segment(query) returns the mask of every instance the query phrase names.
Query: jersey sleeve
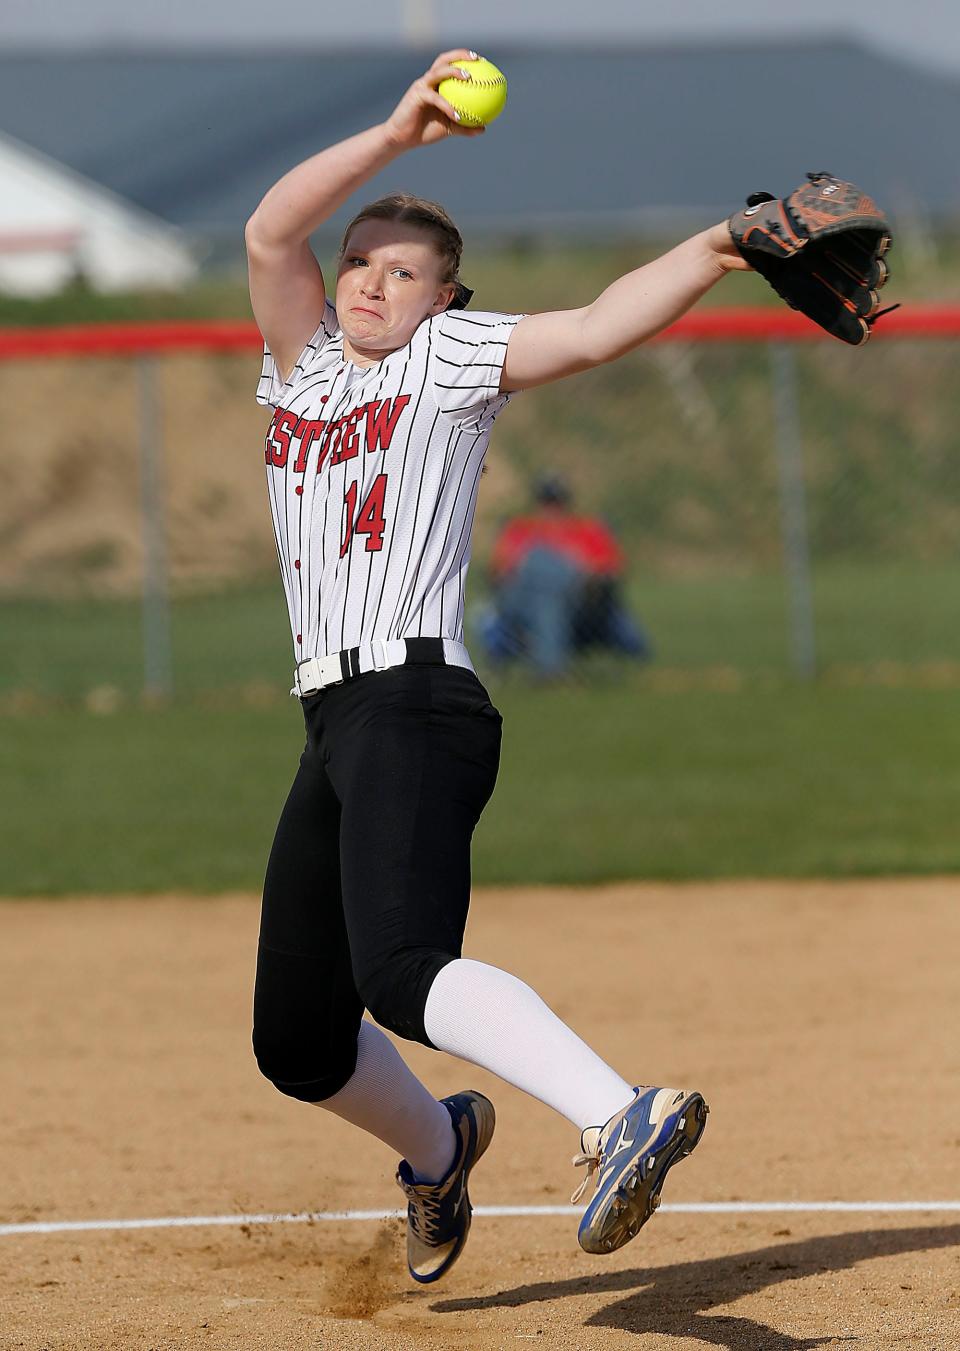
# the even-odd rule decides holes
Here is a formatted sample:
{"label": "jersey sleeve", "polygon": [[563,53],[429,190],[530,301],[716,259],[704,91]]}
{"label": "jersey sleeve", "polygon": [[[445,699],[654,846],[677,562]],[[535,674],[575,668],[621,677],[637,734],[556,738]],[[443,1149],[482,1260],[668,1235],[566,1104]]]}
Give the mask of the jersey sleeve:
{"label": "jersey sleeve", "polygon": [[335,309],[331,301],[326,299],[321,323],[302,351],[286,382],[282,380],[266,342],[264,342],[262,368],[256,392],[256,401],[261,405],[277,407],[284,403],[303,377],[304,373],[322,353],[338,330],[338,322]]}
{"label": "jersey sleeve", "polygon": [[524,315],[460,310],[448,311],[437,316],[433,360],[433,383],[437,406],[453,422],[469,430],[487,431],[513,395],[499,393],[499,384],[511,332]]}

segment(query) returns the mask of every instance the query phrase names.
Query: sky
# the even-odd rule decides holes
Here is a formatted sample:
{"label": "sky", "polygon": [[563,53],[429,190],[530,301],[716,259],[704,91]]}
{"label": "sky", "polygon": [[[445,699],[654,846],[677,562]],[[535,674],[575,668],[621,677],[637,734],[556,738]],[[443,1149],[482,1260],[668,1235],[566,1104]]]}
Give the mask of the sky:
{"label": "sky", "polygon": [[670,6],[650,0],[491,0],[468,4],[463,0],[363,0],[361,5],[325,0],[286,0],[272,8],[260,0],[164,0],[162,5],[147,7],[125,0],[5,0],[0,10],[0,46],[65,47],[170,45],[193,47],[388,46],[393,42],[420,40],[440,50],[455,46],[470,46],[495,61],[497,43],[543,44],[696,41],[845,34],[884,51],[951,74],[960,75],[960,0],[886,0],[805,0],[802,10],[785,17],[771,12],[770,0],[674,0]]}

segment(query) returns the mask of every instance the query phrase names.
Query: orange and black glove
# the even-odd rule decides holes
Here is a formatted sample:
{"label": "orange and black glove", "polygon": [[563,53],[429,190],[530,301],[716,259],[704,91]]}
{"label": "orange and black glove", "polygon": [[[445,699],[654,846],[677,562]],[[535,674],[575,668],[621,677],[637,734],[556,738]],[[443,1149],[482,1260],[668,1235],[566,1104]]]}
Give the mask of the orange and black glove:
{"label": "orange and black glove", "polygon": [[806,174],[809,181],[781,200],[761,191],[748,197],[746,207],[728,220],[734,244],[753,269],[760,273],[791,307],[801,311],[835,337],[856,346],[868,340],[874,321],[897,306],[880,311],[879,292],[890,274],[884,257],[892,242],[888,220],[871,198],[855,185],[823,172]]}

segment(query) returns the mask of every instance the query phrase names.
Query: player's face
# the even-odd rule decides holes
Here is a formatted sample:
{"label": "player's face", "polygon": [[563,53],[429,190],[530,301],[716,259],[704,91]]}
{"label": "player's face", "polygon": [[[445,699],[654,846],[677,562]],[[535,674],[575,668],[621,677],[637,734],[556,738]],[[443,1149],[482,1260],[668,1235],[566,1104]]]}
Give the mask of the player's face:
{"label": "player's face", "polygon": [[390,221],[362,220],[352,231],[338,269],[335,306],[345,341],[345,353],[371,363],[407,344],[422,320],[445,309],[454,288],[441,282],[442,262],[428,233],[418,227]]}

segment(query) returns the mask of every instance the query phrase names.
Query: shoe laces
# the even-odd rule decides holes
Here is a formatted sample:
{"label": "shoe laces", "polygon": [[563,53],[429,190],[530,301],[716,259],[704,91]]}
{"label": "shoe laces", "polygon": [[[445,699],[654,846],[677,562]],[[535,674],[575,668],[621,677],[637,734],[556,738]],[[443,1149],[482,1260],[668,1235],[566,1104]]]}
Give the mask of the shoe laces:
{"label": "shoe laces", "polygon": [[602,1128],[596,1127],[588,1128],[581,1134],[581,1150],[572,1157],[573,1167],[586,1167],[585,1175],[571,1197],[571,1203],[575,1204],[580,1201],[590,1185],[598,1180],[598,1175],[605,1161],[604,1150],[613,1129],[622,1118],[626,1108],[614,1117]]}
{"label": "shoe laces", "polygon": [[410,1208],[408,1214],[410,1224],[416,1235],[426,1243],[436,1245],[441,1217],[441,1196],[439,1188],[431,1187],[405,1187],[404,1190],[407,1196]]}
{"label": "shoe laces", "polygon": [[576,1204],[583,1196],[599,1171],[601,1164],[601,1159],[598,1146],[597,1150],[591,1153],[583,1151],[579,1152],[573,1156],[572,1163],[574,1167],[586,1166],[586,1172],[570,1199],[572,1204]]}

